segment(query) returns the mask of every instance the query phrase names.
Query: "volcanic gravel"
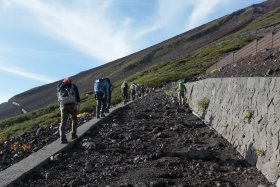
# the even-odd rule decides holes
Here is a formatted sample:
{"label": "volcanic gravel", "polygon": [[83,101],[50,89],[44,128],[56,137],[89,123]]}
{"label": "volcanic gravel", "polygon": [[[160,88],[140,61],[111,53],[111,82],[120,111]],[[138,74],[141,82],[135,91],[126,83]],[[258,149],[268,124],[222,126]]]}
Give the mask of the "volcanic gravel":
{"label": "volcanic gravel", "polygon": [[224,66],[214,73],[210,74],[206,74],[200,78],[204,78],[227,77],[279,77],[280,75],[280,49],[276,48],[278,49],[273,49],[269,50],[259,53],[255,56],[249,56],[237,62]]}
{"label": "volcanic gravel", "polygon": [[24,179],[14,185],[23,187],[38,186],[83,186],[87,187],[96,186],[142,187],[149,186],[155,187],[176,186],[189,186],[206,187],[210,186],[231,187],[235,186],[242,187],[256,187],[259,185],[264,185],[269,186],[270,184],[260,172],[256,168],[249,165],[234,149],[229,143],[208,127],[198,118],[191,113],[187,106],[180,106],[171,98],[166,96],[162,93],[151,93],[144,98],[140,99],[118,111],[114,113],[99,125],[97,125],[76,143],[70,150],[53,156],[45,166],[37,171],[30,174]]}
{"label": "volcanic gravel", "polygon": [[[27,132],[17,137],[9,139],[7,141],[0,143],[0,171],[1,171],[7,168],[25,158],[34,152],[35,152],[47,145],[51,143],[59,138],[58,130],[59,124],[53,124],[55,125],[51,125],[48,127],[41,127],[31,132]],[[79,126],[92,119],[92,115],[88,114],[78,120],[78,125]],[[66,126],[66,132],[70,132],[71,124],[70,126],[71,121],[69,120],[67,125]],[[27,146],[30,147],[23,150],[22,148],[23,146]]]}

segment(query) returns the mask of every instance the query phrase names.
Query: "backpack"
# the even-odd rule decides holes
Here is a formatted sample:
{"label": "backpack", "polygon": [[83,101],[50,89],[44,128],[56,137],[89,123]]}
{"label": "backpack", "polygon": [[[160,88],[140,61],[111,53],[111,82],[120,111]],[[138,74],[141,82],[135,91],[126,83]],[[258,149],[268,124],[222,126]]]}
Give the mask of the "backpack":
{"label": "backpack", "polygon": [[131,91],[136,91],[136,85],[134,84],[133,83],[130,87]]}
{"label": "backpack", "polygon": [[178,89],[178,91],[182,92],[183,90],[184,92],[184,83],[183,82],[179,82]]}
{"label": "backpack", "polygon": [[97,92],[103,91],[102,83],[102,79],[96,79],[94,85],[94,90],[95,94]]}
{"label": "backpack", "polygon": [[138,92],[140,88],[140,87],[137,83],[135,86],[135,91]]}
{"label": "backpack", "polygon": [[127,90],[128,89],[128,85],[125,81],[121,86],[121,87],[123,90]]}
{"label": "backpack", "polygon": [[110,93],[112,89],[112,85],[111,82],[109,78],[104,78],[103,81],[106,81],[108,83],[109,91]]}
{"label": "backpack", "polygon": [[103,80],[107,81],[110,86],[111,84],[110,79],[108,78],[104,78]]}
{"label": "backpack", "polygon": [[74,85],[72,84],[60,84],[58,87],[57,91],[58,101],[62,104],[76,103],[76,94],[74,90]]}
{"label": "backpack", "polygon": [[126,89],[128,89],[128,84],[126,83],[124,83],[124,89],[128,90]]}

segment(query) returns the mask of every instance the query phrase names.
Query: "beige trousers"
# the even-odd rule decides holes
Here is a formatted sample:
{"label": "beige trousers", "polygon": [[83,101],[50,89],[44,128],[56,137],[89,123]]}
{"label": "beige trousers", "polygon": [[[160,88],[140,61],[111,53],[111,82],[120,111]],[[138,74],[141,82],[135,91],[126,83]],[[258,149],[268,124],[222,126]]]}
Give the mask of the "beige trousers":
{"label": "beige trousers", "polygon": [[59,128],[59,132],[61,140],[62,139],[66,138],[65,132],[65,128],[69,115],[70,114],[72,118],[72,128],[71,132],[72,136],[77,134],[77,111],[76,104],[72,103],[73,104],[65,104],[65,105],[60,107],[61,111],[61,122]]}
{"label": "beige trousers", "polygon": [[179,105],[184,105],[185,103],[185,93],[183,92],[178,92],[178,97]]}

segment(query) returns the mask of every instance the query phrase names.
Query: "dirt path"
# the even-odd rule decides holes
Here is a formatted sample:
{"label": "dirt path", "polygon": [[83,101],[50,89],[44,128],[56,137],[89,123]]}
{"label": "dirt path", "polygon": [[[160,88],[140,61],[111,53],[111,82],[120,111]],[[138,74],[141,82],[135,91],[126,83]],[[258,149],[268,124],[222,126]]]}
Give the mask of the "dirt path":
{"label": "dirt path", "polygon": [[231,187],[233,186],[256,187],[261,184],[269,187],[269,184],[262,174],[254,167],[249,166],[243,159],[225,140],[218,136],[216,132],[205,126],[202,121],[195,116],[186,108],[178,106],[161,93],[153,93],[144,98],[133,103],[112,115],[108,120],[88,133],[82,140],[75,145],[71,151],[55,155],[49,163],[39,171],[31,174],[23,181],[15,185],[22,186],[84,186],[88,187],[93,186],[136,186],[140,187],[149,186],[193,186],[202,187],[210,186]]}

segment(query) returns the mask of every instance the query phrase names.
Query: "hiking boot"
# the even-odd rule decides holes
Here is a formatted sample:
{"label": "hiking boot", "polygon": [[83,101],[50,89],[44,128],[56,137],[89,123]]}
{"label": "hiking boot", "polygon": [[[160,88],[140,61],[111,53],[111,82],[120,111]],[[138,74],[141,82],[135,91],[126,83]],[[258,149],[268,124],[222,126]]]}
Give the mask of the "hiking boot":
{"label": "hiking boot", "polygon": [[105,117],[105,115],[103,114],[101,114],[101,117]]}
{"label": "hiking boot", "polygon": [[67,144],[68,142],[66,138],[63,138],[60,140],[61,144]]}
{"label": "hiking boot", "polygon": [[76,134],[74,135],[72,135],[72,140],[79,138],[78,137]]}

